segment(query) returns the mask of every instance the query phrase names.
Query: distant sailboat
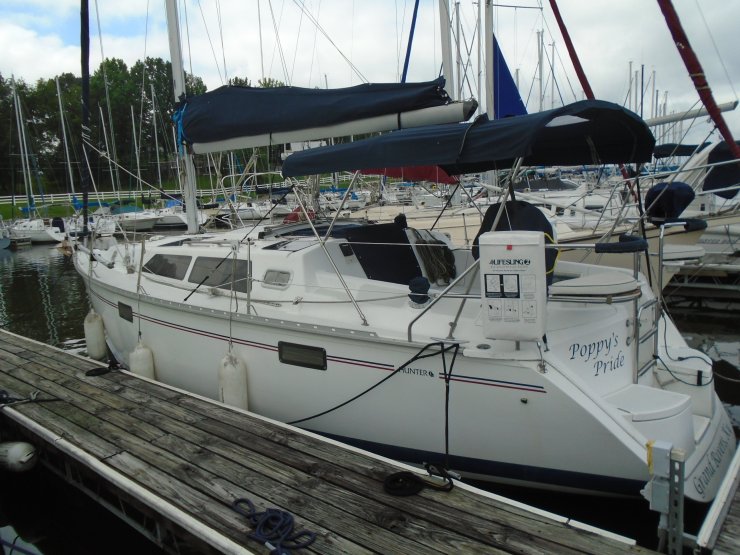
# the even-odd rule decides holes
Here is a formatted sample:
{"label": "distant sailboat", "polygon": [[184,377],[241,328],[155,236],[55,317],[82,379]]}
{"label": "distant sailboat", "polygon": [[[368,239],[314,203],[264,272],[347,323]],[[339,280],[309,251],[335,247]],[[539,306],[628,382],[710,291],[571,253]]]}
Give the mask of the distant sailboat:
{"label": "distant sailboat", "polygon": [[23,177],[27,201],[27,206],[22,208],[27,214],[27,218],[20,219],[13,222],[10,230],[11,236],[24,239],[29,239],[33,243],[58,243],[64,240],[66,236],[65,229],[65,224],[62,218],[55,218],[51,220],[39,217],[33,192],[33,173],[31,167],[31,157],[26,134],[26,127],[20,100],[16,89],[14,80],[12,80],[12,91],[16,117],[16,124],[18,132]]}

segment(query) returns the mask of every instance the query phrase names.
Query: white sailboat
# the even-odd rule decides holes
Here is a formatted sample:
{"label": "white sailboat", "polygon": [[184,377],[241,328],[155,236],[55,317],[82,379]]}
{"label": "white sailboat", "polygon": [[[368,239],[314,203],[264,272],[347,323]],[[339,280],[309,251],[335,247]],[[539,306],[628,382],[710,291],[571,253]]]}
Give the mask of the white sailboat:
{"label": "white sailboat", "polygon": [[12,81],[13,96],[20,149],[23,179],[28,203],[27,209],[29,217],[15,220],[10,227],[11,236],[15,238],[23,238],[29,240],[33,243],[58,243],[66,238],[65,224],[62,218],[42,218],[35,214],[36,209],[33,191],[31,163],[26,135],[26,127],[20,100],[16,90],[14,81]]}
{"label": "white sailboat", "polygon": [[[663,440],[686,453],[684,490],[689,499],[712,501],[736,448],[729,417],[713,390],[711,360],[687,346],[639,272],[554,260],[545,247],[548,223],[537,209],[503,204],[490,228],[512,230],[480,233],[477,253],[454,244],[444,234],[415,229],[403,221],[373,225],[350,221],[304,222],[293,225],[164,238],[102,249],[79,248],[73,259],[88,288],[94,310],[102,316],[109,346],[116,358],[136,371],[141,353],[151,356],[147,370],[155,379],[408,462],[437,461],[464,476],[567,490],[636,495],[649,479],[648,461],[650,441]],[[515,167],[551,157],[553,143],[564,163],[583,163],[596,149],[603,160],[650,156],[653,138],[635,115],[608,103],[590,102],[494,124],[523,127],[514,135],[528,138],[515,142],[487,123],[453,124],[400,131],[373,140],[291,155],[284,164],[285,176],[318,173],[375,156],[391,165],[421,153],[459,174],[475,166]],[[383,141],[428,136],[436,149],[410,142],[408,148]],[[608,250],[623,250],[628,258],[645,245],[632,239]],[[182,66],[174,61],[175,82],[182,84]],[[177,21],[173,2],[168,4],[170,21]],[[526,227],[513,226],[515,212]],[[189,155],[184,153],[185,168],[193,168]],[[218,137],[219,146],[236,142]],[[304,216],[309,210],[298,195]],[[580,245],[585,250],[607,246]]]}

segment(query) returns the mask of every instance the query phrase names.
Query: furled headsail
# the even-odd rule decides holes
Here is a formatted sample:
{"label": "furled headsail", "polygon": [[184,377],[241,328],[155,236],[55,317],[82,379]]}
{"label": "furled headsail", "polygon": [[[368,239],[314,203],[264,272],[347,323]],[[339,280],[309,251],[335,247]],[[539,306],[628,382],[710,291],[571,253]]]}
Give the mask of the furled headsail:
{"label": "furled headsail", "polygon": [[189,98],[179,104],[175,117],[178,124],[181,145],[185,144],[197,154],[371,132],[467,120],[477,108],[476,101],[452,102],[444,89],[444,78],[418,83],[372,83],[337,89],[300,88],[290,86],[267,88],[224,86],[207,93]]}

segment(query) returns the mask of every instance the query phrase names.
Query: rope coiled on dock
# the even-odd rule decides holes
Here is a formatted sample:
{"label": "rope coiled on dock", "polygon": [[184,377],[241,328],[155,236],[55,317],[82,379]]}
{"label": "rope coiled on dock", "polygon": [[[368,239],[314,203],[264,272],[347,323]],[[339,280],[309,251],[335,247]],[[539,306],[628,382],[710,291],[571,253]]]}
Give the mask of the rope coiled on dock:
{"label": "rope coiled on dock", "polygon": [[248,537],[262,543],[270,549],[271,555],[290,555],[291,550],[301,549],[309,546],[316,540],[316,534],[306,530],[295,531],[294,516],[289,512],[274,508],[269,508],[264,511],[258,512],[251,500],[244,498],[237,498],[232,503],[232,509],[246,518],[253,530]]}

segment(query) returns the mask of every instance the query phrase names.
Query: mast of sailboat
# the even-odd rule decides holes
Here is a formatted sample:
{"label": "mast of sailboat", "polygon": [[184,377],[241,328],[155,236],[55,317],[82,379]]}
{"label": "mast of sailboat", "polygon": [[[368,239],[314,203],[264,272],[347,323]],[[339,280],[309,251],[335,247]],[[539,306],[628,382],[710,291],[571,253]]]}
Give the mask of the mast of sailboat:
{"label": "mast of sailboat", "polygon": [[66,162],[69,175],[71,192],[75,193],[74,183],[72,169],[72,163],[69,152],[68,143],[66,137],[66,133],[65,116],[62,103],[61,90],[58,77],[55,77],[55,81],[57,93],[60,116],[62,138],[65,154],[65,162]]}
{"label": "mast of sailboat", "polygon": [[23,121],[23,116],[20,102],[15,83],[14,76],[11,76],[11,85],[16,118],[16,122],[19,141],[20,157],[23,177],[28,207],[28,217],[32,218],[32,211],[35,207],[32,188],[32,181],[30,175],[30,166],[28,160],[28,151]]}
{"label": "mast of sailboat", "polygon": [[[494,38],[493,23],[493,8],[491,0],[486,0],[484,13],[485,17],[484,27],[485,37],[484,45],[485,51],[485,76],[486,112],[490,120],[495,118],[494,67],[493,69],[494,59],[494,51],[493,42]],[[491,173],[491,177],[495,174]]]}
{"label": "mast of sailboat", "polygon": [[[595,97],[576,52],[555,0],[550,0],[550,4],[556,19],[563,38],[581,85],[585,94],[588,99],[593,100]],[[620,163],[618,167],[622,176],[626,183],[628,183],[636,202],[640,216],[639,222],[642,238],[646,238],[645,223],[641,196],[639,189],[639,181],[630,182],[630,177],[624,164]],[[647,269],[648,282],[652,285],[653,279],[652,277],[651,266],[648,259]],[[646,258],[648,255],[647,250],[645,252]],[[633,190],[633,185],[637,190]]]}
{"label": "mast of sailboat", "polygon": [[[184,101],[186,97],[185,78],[182,57],[178,14],[176,0],[166,0],[166,8],[169,42],[172,70],[173,89],[176,103]],[[183,191],[183,199],[186,210],[187,232],[193,234],[198,232],[198,227],[195,172],[192,156],[184,145],[180,144],[177,149],[177,155],[181,159],[184,170]]]}
{"label": "mast of sailboat", "polygon": [[449,0],[438,0],[440,23],[440,31],[443,75],[448,88],[451,92],[450,96],[452,100],[458,100],[456,93],[457,89],[453,86],[453,71],[450,29],[451,23],[451,16],[449,6]]}
{"label": "mast of sailboat", "polygon": [[715,101],[702,67],[688,40],[677,14],[670,0],[657,0],[661,10],[665,18],[675,44],[698,93],[700,98],[735,158],[740,160],[740,147],[736,144],[730,131]]}
{"label": "mast of sailboat", "polygon": [[[587,99],[594,100],[595,96],[581,64],[568,31],[565,25],[556,2],[556,0],[550,0],[550,4],[554,14],[575,70],[582,88],[585,94]],[[623,164],[619,165],[621,175],[625,180],[629,179],[629,175],[626,170]]]}
{"label": "mast of sailboat", "polygon": [[404,64],[401,77],[401,83],[405,83],[406,81],[410,59],[411,50],[413,42],[414,35],[416,24],[419,4],[419,0],[415,0],[411,24],[409,32],[409,35],[407,47]]}
{"label": "mast of sailboat", "polygon": [[90,80],[89,67],[89,12],[87,0],[81,0],[81,60],[82,96],[81,100],[82,118],[82,156],[81,179],[83,224],[82,233],[83,238],[88,236],[88,211],[90,176],[88,161],[89,160],[87,143],[84,136],[89,132],[89,104],[90,88],[89,84]]}
{"label": "mast of sailboat", "polygon": [[569,34],[560,13],[555,0],[550,0],[550,4],[556,19],[575,70],[582,88],[585,94],[588,99],[595,99],[594,95],[579,59]]}

